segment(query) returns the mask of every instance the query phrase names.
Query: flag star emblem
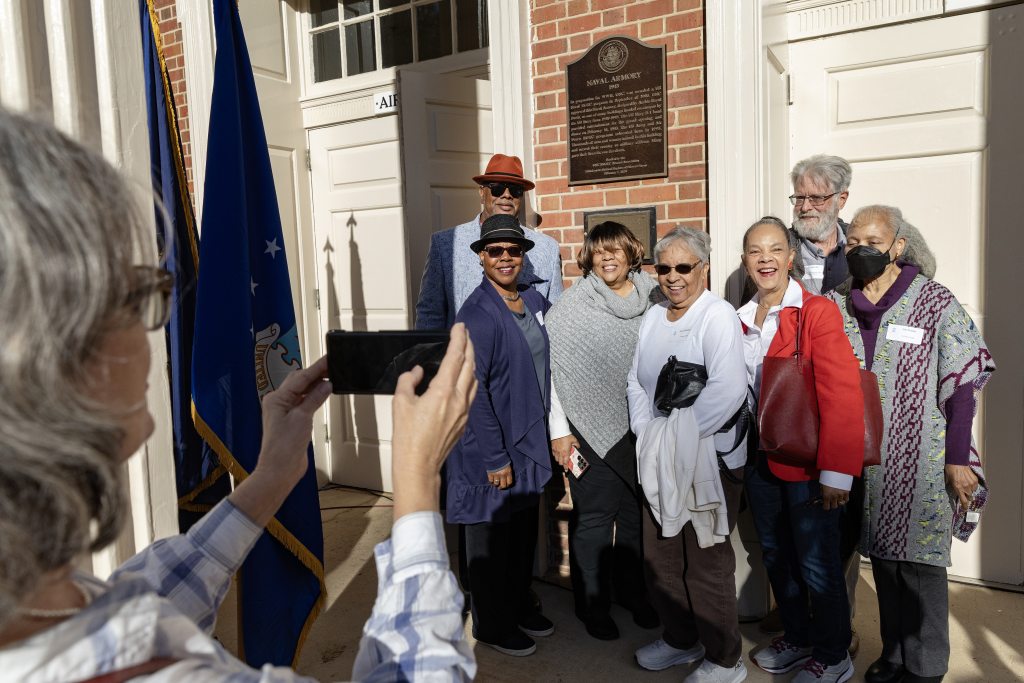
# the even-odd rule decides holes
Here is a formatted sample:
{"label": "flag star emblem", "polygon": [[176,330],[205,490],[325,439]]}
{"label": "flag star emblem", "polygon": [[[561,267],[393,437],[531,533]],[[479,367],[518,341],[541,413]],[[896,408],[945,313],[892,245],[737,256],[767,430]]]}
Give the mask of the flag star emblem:
{"label": "flag star emblem", "polygon": [[275,258],[277,252],[283,249],[277,245],[277,238],[274,239],[270,241],[265,240],[267,247],[264,253],[269,253],[273,259]]}
{"label": "flag star emblem", "polygon": [[251,293],[254,297],[255,293],[255,289],[259,286],[254,280],[250,279],[250,283]]}

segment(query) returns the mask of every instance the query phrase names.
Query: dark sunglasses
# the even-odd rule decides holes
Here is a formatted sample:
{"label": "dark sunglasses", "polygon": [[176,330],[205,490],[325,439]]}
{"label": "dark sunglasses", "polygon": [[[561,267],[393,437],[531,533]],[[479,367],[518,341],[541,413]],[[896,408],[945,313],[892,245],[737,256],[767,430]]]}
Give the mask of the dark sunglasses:
{"label": "dark sunglasses", "polygon": [[523,254],[523,248],[519,246],[511,246],[507,247],[496,245],[483,247],[483,250],[490,258],[495,259],[499,258],[506,252],[513,258],[520,258]]}
{"label": "dark sunglasses", "polygon": [[133,313],[137,315],[146,329],[150,331],[158,330],[166,325],[170,317],[171,309],[170,301],[174,283],[174,279],[171,273],[164,269],[148,266],[134,266],[133,271],[136,283],[129,292],[126,298],[126,307]]}
{"label": "dark sunglasses", "polygon": [[488,188],[493,198],[497,198],[502,196],[506,190],[510,193],[511,197],[516,199],[522,197],[525,188],[521,185],[508,183],[499,183],[489,183],[483,186]]}
{"label": "dark sunglasses", "polygon": [[682,275],[686,275],[692,272],[697,266],[701,264],[701,260],[691,264],[682,263],[672,266],[665,264],[656,264],[654,267],[655,271],[660,277],[668,274],[673,270]]}

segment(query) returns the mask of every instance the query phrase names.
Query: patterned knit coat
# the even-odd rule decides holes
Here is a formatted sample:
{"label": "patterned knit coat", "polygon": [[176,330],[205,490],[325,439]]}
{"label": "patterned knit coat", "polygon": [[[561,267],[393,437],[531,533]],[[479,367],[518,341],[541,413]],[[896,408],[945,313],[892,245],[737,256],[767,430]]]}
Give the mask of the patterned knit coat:
{"label": "patterned knit coat", "polygon": [[[970,384],[977,393],[985,386],[995,368],[991,355],[972,319],[947,288],[918,274],[902,297],[882,316],[871,369],[878,377],[884,419],[881,464],[864,469],[865,494],[860,549],[861,554],[889,560],[908,561],[937,566],[950,566],[951,526],[955,499],[947,489],[944,476],[946,419],[943,406],[957,388]],[[864,368],[864,346],[848,295],[829,293],[843,313],[844,327],[858,359]],[[923,342],[916,344],[886,338],[890,324],[923,329]]]}

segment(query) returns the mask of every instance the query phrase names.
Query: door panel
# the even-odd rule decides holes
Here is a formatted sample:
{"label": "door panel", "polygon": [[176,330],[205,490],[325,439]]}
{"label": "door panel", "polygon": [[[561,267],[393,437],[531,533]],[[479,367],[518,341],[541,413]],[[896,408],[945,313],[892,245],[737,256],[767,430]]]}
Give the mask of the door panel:
{"label": "door panel", "polygon": [[399,73],[400,107],[406,180],[405,195],[407,224],[410,228],[407,245],[412,301],[418,299],[420,278],[426,258],[432,233],[471,220],[480,210],[479,196],[471,178],[482,171],[493,152],[491,105],[491,86],[490,81],[432,74],[405,70]]}
{"label": "door panel", "polygon": [[1015,584],[1024,583],[1022,500],[1024,496],[1023,442],[1019,416],[1024,413],[1024,364],[1018,358],[1024,327],[1013,292],[1020,265],[1009,255],[1022,253],[1024,242],[1019,228],[1020,165],[1024,149],[1015,121],[1024,103],[1018,77],[1024,69],[1024,20],[1013,7],[1001,9],[922,21],[790,44],[791,88],[789,165],[815,153],[838,154],[852,162],[854,176],[844,217],[849,219],[859,206],[876,203],[899,206],[907,219],[921,230],[938,260],[937,280],[949,287],[970,312],[991,347],[998,369],[984,396],[984,403],[974,427],[993,492],[981,526],[967,545],[954,541],[952,575]]}

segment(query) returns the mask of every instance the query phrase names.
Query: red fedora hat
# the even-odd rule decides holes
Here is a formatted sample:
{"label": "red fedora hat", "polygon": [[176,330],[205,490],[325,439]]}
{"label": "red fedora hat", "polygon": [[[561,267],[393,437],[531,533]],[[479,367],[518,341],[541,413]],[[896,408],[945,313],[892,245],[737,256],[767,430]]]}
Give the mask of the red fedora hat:
{"label": "red fedora hat", "polygon": [[524,178],[522,161],[516,156],[510,156],[502,154],[494,154],[487,165],[484,174],[472,177],[477,184],[483,184],[491,182],[505,182],[523,185],[526,191],[534,189],[534,183]]}

